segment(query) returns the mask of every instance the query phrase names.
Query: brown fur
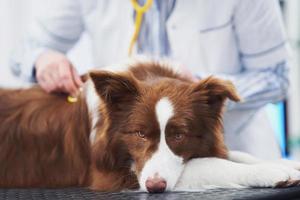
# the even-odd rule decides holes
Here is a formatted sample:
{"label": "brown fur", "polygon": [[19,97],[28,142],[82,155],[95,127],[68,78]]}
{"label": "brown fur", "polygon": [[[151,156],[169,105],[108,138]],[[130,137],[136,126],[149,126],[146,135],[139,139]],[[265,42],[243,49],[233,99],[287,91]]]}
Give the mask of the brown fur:
{"label": "brown fur", "polygon": [[[118,191],[124,189],[138,188],[137,178],[147,160],[157,148],[159,137],[159,126],[155,116],[155,105],[160,98],[167,97],[172,101],[175,109],[175,115],[169,120],[166,130],[166,140],[171,150],[176,154],[183,157],[185,161],[198,157],[213,156],[223,158],[227,158],[227,150],[223,141],[222,113],[224,101],[228,98],[235,101],[239,99],[231,82],[221,80],[211,77],[195,83],[175,73],[171,70],[154,63],[139,63],[132,67],[126,72],[117,74],[109,72],[99,71],[91,72],[90,77],[102,102],[99,109],[101,117],[97,125],[97,137],[95,143],[91,146],[89,142],[89,135],[91,131],[91,125],[85,100],[83,95],[76,104],[70,104],[65,101],[66,96],[62,94],[47,94],[38,87],[22,90],[0,90],[0,187],[48,187],[89,186],[93,189],[104,191]],[[131,171],[132,162],[136,164],[136,169]]]}
{"label": "brown fur", "polygon": [[90,128],[87,109],[84,99],[80,99],[77,104],[70,104],[65,101],[65,95],[57,95],[47,94],[38,87],[34,87],[26,90],[0,90],[0,173],[0,187],[60,187],[82,185],[86,184],[90,162],[90,145],[88,139]]}

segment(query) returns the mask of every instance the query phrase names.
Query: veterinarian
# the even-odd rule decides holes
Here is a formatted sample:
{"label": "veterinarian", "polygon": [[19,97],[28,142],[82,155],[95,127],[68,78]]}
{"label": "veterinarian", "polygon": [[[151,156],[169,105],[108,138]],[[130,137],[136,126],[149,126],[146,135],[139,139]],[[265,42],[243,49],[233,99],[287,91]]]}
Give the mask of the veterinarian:
{"label": "veterinarian", "polygon": [[264,108],[268,103],[278,102],[285,97],[288,84],[287,72],[288,68],[287,62],[288,56],[287,39],[284,33],[279,4],[277,0],[165,0],[137,0],[112,0],[108,1],[96,0],[55,0],[43,2],[44,9],[32,28],[22,46],[18,48],[12,59],[11,68],[15,74],[29,81],[36,81],[48,92],[62,91],[75,95],[82,84],[78,74],[66,54],[80,38],[85,30],[92,39],[95,66],[106,66],[128,58],[128,51],[135,28],[136,12],[134,7],[149,4],[145,11],[137,39],[132,46],[132,56],[141,55],[146,55],[156,58],[167,58],[175,61],[185,67],[185,72],[193,74],[193,78],[200,79],[212,74],[233,81],[243,99],[242,103],[236,104],[228,101],[225,117],[225,136],[227,145],[233,150],[242,150],[262,158],[272,159],[280,157],[279,147]]}

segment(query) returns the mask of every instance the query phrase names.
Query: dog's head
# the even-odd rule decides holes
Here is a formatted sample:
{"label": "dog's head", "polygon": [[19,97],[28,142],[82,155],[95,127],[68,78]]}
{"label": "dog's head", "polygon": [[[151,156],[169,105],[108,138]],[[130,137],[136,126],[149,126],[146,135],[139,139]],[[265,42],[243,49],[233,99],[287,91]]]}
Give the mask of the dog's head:
{"label": "dog's head", "polygon": [[237,102],[239,98],[231,82],[222,80],[212,77],[207,78],[195,83],[170,77],[150,78],[142,81],[129,72],[123,74],[117,73],[103,72],[92,72],[90,75],[96,90],[102,101],[101,110],[102,121],[99,130],[97,144],[101,149],[96,152],[97,167],[101,170],[108,171],[127,171],[136,175],[141,189],[151,192],[162,192],[174,188],[182,172],[185,162],[193,158],[212,156],[226,158],[227,151],[223,141],[222,114],[224,103],[227,98]]}

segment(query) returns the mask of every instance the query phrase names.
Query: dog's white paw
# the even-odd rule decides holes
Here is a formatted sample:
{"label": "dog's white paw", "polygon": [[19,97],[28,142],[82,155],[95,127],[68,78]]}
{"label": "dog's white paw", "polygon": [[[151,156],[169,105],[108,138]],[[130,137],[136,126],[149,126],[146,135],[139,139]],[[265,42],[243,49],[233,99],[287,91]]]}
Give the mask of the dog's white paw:
{"label": "dog's white paw", "polygon": [[252,165],[253,169],[251,173],[250,172],[244,181],[249,185],[247,186],[254,187],[288,187],[298,185],[300,185],[300,171],[296,170],[293,168],[278,164],[265,164],[264,163],[260,164]]}

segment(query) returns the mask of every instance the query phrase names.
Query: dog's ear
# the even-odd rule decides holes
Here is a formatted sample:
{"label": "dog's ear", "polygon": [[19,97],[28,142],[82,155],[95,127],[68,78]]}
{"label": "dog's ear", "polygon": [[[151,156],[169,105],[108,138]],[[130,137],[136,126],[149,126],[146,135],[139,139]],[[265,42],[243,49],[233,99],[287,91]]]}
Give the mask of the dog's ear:
{"label": "dog's ear", "polygon": [[193,85],[193,93],[197,94],[198,99],[200,98],[201,100],[206,102],[206,103],[214,108],[222,108],[224,103],[227,98],[231,100],[236,102],[240,101],[240,98],[232,82],[227,80],[224,80],[210,76],[210,77],[201,80],[197,83]]}
{"label": "dog's ear", "polygon": [[115,107],[116,107],[120,104],[125,103],[129,104],[131,102],[137,97],[139,93],[138,90],[138,85],[137,81],[130,73],[124,74],[116,74],[111,72],[103,71],[94,71],[89,74],[95,86],[95,88],[97,92],[100,96],[102,100],[106,103]]}

